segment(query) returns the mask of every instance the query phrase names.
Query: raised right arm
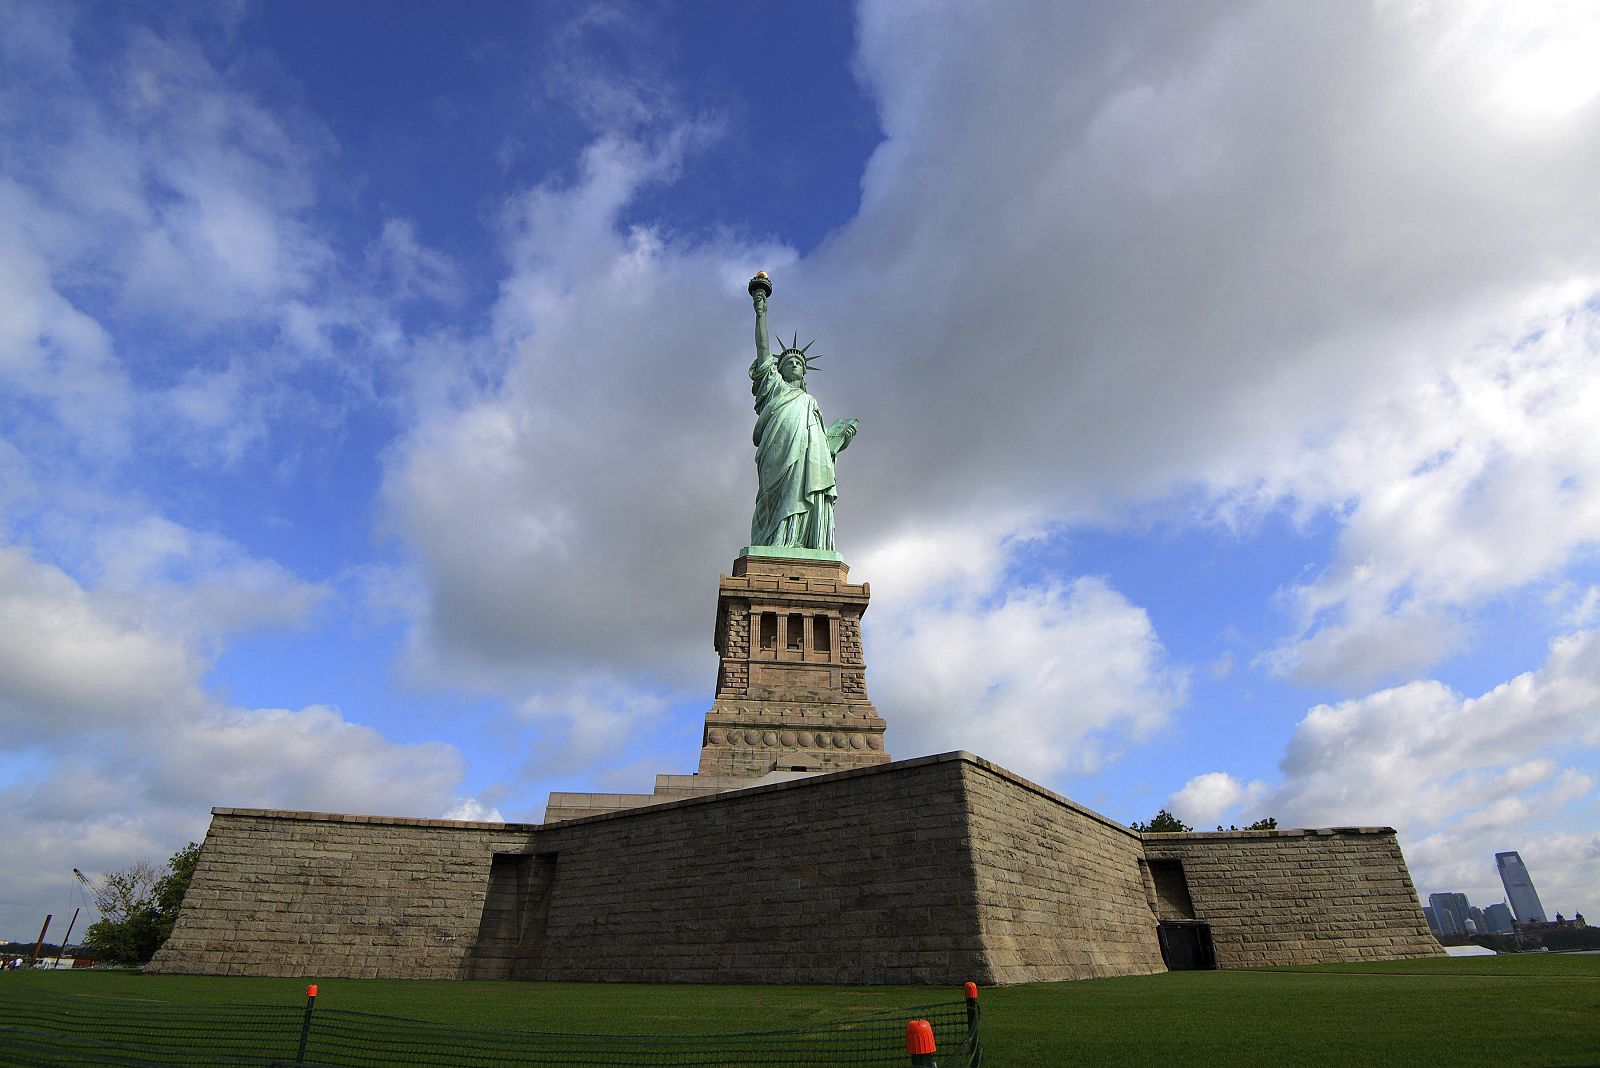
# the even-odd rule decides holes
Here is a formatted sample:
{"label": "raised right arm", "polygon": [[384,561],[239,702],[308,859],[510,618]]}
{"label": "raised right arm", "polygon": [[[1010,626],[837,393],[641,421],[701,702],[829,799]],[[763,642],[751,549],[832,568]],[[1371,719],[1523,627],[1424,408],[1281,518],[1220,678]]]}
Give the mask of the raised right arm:
{"label": "raised right arm", "polygon": [[767,295],[758,288],[752,291],[755,314],[755,337],[757,357],[751,368],[753,373],[756,367],[772,359],[768,337],[767,320]]}

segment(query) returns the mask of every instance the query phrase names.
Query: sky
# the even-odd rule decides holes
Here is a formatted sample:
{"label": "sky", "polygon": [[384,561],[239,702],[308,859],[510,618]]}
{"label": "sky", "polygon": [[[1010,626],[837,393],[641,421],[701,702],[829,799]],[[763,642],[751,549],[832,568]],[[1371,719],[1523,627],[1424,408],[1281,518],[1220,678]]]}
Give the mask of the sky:
{"label": "sky", "polygon": [[1600,9],[1591,3],[1007,3],[89,4],[0,3],[0,597],[0,936],[21,939],[85,902],[70,869],[101,875],[201,839],[213,805],[537,822],[550,790],[649,791],[657,772],[692,772],[713,688],[716,583],[747,540],[753,495],[750,275],[772,274],[771,325],[826,356],[808,383],[828,419],[858,417],[861,431],[839,464],[838,547],[873,598],[864,626],[869,688],[895,758],[968,749],[1125,823],[1168,808],[1193,825],[1395,826],[1419,891],[1502,900],[1492,854],[1519,849],[1550,913],[1600,909],[1600,64]]}

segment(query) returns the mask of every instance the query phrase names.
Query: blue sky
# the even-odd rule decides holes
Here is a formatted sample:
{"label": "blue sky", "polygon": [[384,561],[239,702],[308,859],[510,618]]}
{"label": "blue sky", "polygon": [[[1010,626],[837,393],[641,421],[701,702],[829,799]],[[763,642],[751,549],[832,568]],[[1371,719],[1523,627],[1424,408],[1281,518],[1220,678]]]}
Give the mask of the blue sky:
{"label": "blue sky", "polygon": [[709,642],[717,580],[745,540],[753,492],[747,277],[771,271],[773,327],[815,338],[828,358],[810,383],[828,417],[862,420],[840,470],[839,543],[856,579],[872,583],[868,683],[897,757],[968,748],[1127,822],[1167,805],[1194,823],[1387,824],[1398,827],[1419,888],[1499,900],[1492,853],[1520,849],[1550,910],[1591,909],[1600,870],[1600,295],[1600,20],[1589,5],[916,5],[0,4],[0,724],[0,807],[13,861],[0,880],[0,918],[13,938],[78,902],[69,869],[104,872],[199,839],[213,804],[536,820],[551,789],[648,790],[655,773],[692,771],[716,666]]}

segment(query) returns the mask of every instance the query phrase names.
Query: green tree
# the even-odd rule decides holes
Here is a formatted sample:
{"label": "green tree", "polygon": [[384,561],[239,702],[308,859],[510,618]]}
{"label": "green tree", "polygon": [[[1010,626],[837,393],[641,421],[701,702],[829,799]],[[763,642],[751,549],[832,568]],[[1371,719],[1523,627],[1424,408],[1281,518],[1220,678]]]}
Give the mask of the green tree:
{"label": "green tree", "polygon": [[1552,927],[1541,928],[1538,933],[1543,945],[1553,951],[1589,951],[1600,950],[1600,929],[1588,927]]}
{"label": "green tree", "polygon": [[[1278,825],[1275,817],[1266,817],[1251,823],[1242,829],[1248,831],[1277,829]],[[1242,830],[1238,826],[1230,825],[1226,830],[1235,831]],[[1223,831],[1223,827],[1219,824],[1216,830]]]}
{"label": "green tree", "polygon": [[166,919],[166,934],[169,934],[179,912],[200,856],[200,846],[192,841],[168,859],[167,873],[158,880],[155,886],[155,905],[158,912]]}
{"label": "green tree", "polygon": [[1148,823],[1135,823],[1131,825],[1134,830],[1142,832],[1186,832],[1194,830],[1191,826],[1180,820],[1163,807]]}
{"label": "green tree", "polygon": [[162,872],[147,862],[137,862],[128,869],[108,874],[96,891],[96,906],[103,916],[87,930],[83,946],[102,959],[122,963],[138,964],[149,961],[171,933],[199,857],[200,845],[191,842],[172,856]]}

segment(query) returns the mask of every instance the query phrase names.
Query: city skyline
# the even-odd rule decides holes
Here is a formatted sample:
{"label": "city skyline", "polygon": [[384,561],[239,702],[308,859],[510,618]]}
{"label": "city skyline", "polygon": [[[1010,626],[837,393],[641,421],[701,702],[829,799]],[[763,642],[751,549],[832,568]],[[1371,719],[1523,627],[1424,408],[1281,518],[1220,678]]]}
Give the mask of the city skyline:
{"label": "city skyline", "polygon": [[1495,852],[1494,863],[1503,892],[1500,900],[1482,908],[1470,905],[1470,895],[1455,891],[1435,891],[1424,895],[1428,903],[1424,911],[1435,934],[1469,934],[1463,922],[1471,912],[1487,918],[1494,909],[1505,914],[1487,925],[1479,924],[1476,933],[1509,933],[1513,918],[1517,924],[1553,922],[1558,915],[1567,921],[1583,913],[1582,904],[1565,913],[1545,911],[1538,895],[1531,873],[1517,850]]}

